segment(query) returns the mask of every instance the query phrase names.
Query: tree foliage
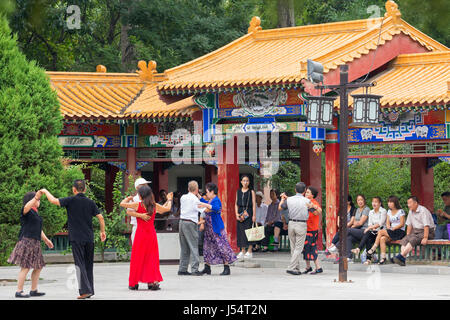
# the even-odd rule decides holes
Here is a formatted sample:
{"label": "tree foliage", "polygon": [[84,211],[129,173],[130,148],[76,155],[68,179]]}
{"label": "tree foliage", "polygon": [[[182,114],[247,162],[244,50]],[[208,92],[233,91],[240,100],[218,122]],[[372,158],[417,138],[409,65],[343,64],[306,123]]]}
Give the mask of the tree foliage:
{"label": "tree foliage", "polygon": [[[36,60],[38,64],[47,70],[56,71],[94,71],[97,64],[104,64],[110,72],[129,72],[135,70],[138,60],[156,60],[160,71],[182,64],[221,47],[245,34],[252,16],[260,15],[263,29],[276,28],[290,23],[290,15],[294,15],[295,25],[315,24],[347,20],[364,19],[377,15],[383,16],[385,12],[385,0],[191,0],[15,0],[8,0],[0,7],[0,11],[9,12],[10,25],[17,35],[20,48],[30,60]],[[399,7],[405,20],[425,33],[450,47],[449,17],[446,0],[438,0],[425,2],[417,0],[398,0]],[[73,18],[73,13],[68,13],[67,8],[75,4],[80,10],[80,29],[70,29],[67,20]]]}
{"label": "tree foliage", "polygon": [[300,168],[298,164],[289,161],[287,162],[281,162],[278,170],[276,174],[272,175],[269,179],[270,185],[272,189],[277,189],[280,193],[284,192],[291,195],[295,195],[295,188],[296,184],[300,181]]}
{"label": "tree foliage", "polygon": [[[11,251],[11,244],[17,240],[22,199],[25,193],[45,187],[54,191],[56,196],[65,196],[63,184],[66,175],[61,161],[62,149],[58,142],[57,137],[62,128],[62,119],[56,94],[51,88],[46,73],[33,62],[29,62],[19,50],[16,43],[16,38],[12,38],[8,24],[4,16],[0,16],[0,165],[0,218],[1,248],[0,260],[4,260]],[[59,231],[64,223],[64,217],[61,211],[43,200],[40,210],[40,214],[43,218],[43,227],[45,232],[49,234]]]}
{"label": "tree foliage", "polygon": [[410,175],[410,163],[409,159],[385,158],[379,159],[361,159],[349,167],[349,194],[351,194],[356,205],[356,194],[364,194],[367,200],[367,204],[371,207],[371,199],[376,196],[381,197],[384,208],[387,208],[387,200],[389,196],[394,195],[398,197],[403,208],[406,208],[406,202],[411,193],[410,188],[411,184]]}

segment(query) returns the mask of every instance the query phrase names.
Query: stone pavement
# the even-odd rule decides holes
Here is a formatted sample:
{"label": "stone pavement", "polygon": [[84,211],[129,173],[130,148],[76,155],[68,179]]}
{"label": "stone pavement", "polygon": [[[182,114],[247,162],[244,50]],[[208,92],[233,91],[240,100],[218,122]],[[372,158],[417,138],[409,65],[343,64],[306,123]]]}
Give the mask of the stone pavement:
{"label": "stone pavement", "polygon": [[[415,274],[432,275],[430,274],[439,275],[450,275],[450,264],[433,265],[429,264],[413,264],[407,262],[407,266],[403,267],[396,264],[374,265],[370,268],[377,268],[382,273],[394,273]],[[289,264],[290,256],[289,252],[268,252],[266,253],[253,253],[253,259],[246,261],[236,263],[236,266],[255,268],[259,267],[268,268],[284,268]],[[333,270],[338,272],[338,264],[334,264],[331,260],[327,260],[324,254],[319,253],[320,264],[327,270]],[[369,267],[358,262],[348,264],[348,272],[357,271],[366,272]]]}
{"label": "stone pavement", "polygon": [[[96,294],[91,300],[207,300],[274,300],[335,299],[356,300],[379,299],[450,299],[450,274],[417,273],[417,266],[402,267],[404,272],[385,272],[378,266],[351,266],[347,276],[353,283],[339,283],[334,281],[337,277],[337,265],[324,263],[324,274],[294,276],[287,274],[284,269],[289,255],[284,253],[271,253],[267,254],[254,254],[254,262],[246,262],[246,268],[240,262],[231,268],[231,276],[219,276],[223,266],[212,266],[212,275],[199,277],[177,275],[178,265],[162,265],[161,270],[164,280],[161,284],[162,291],[148,291],[143,284],[139,291],[130,291],[127,286],[129,263],[96,263],[94,269],[95,288]],[[54,300],[74,300],[78,294],[73,264],[54,264],[45,266],[42,272],[39,289],[47,294],[43,297],[29,299]],[[0,300],[14,300],[15,283],[0,280]],[[0,267],[0,279],[16,279],[19,267]],[[25,292],[29,291],[30,283],[26,281]],[[437,267],[436,270],[446,270],[450,267]],[[390,266],[391,270],[401,267]],[[271,259],[274,266],[268,265]]]}

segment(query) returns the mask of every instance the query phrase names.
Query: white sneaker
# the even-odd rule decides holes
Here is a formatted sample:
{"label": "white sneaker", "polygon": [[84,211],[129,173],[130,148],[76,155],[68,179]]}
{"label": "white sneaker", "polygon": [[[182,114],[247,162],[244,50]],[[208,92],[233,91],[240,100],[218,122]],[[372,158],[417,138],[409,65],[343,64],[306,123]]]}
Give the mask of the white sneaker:
{"label": "white sneaker", "polygon": [[252,257],[252,253],[247,252],[244,256],[244,259],[251,259]]}
{"label": "white sneaker", "polygon": [[329,249],[328,247],[328,252],[333,253],[337,253],[338,251],[337,247],[333,245],[333,247],[332,245]]}
{"label": "white sneaker", "polygon": [[237,259],[240,260],[244,258],[244,254],[241,252],[237,255]]}

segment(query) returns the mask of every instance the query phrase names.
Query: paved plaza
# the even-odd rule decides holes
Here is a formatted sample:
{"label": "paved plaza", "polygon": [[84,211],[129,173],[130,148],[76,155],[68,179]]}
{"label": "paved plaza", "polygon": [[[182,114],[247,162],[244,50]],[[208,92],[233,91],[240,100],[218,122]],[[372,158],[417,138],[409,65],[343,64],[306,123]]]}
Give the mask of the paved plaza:
{"label": "paved plaza", "polygon": [[[232,276],[219,276],[223,266],[212,266],[212,276],[177,276],[178,265],[162,265],[161,270],[164,280],[161,284],[162,291],[149,291],[143,283],[138,292],[128,290],[128,281],[129,263],[96,263],[94,268],[95,288],[95,296],[90,299],[99,300],[248,300],[266,300],[343,299],[347,300],[396,299],[450,299],[450,266],[412,266],[400,267],[395,265],[377,266],[364,266],[360,264],[349,264],[348,278],[353,283],[335,283],[338,273],[336,264],[323,262],[324,273],[319,275],[309,275],[293,276],[286,273],[282,265],[290,257],[286,254],[259,255],[251,262],[231,267]],[[39,290],[46,292],[46,296],[32,299],[53,300],[74,300],[77,296],[74,264],[49,264],[42,270]],[[15,299],[16,282],[0,281],[0,300]],[[19,267],[0,267],[0,279],[16,279]],[[30,282],[25,283],[25,292],[29,292]],[[278,262],[270,264],[271,260]]]}

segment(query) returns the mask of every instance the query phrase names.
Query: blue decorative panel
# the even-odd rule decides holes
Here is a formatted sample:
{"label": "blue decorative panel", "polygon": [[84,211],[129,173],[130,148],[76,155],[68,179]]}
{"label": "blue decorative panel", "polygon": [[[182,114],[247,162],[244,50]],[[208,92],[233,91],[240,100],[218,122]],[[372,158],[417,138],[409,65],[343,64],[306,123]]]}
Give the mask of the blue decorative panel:
{"label": "blue decorative panel", "polygon": [[349,129],[348,141],[352,143],[367,142],[392,142],[399,141],[422,140],[434,140],[447,139],[446,135],[445,126],[444,124],[430,125],[416,125],[411,125],[387,126],[373,128],[355,129]]}

